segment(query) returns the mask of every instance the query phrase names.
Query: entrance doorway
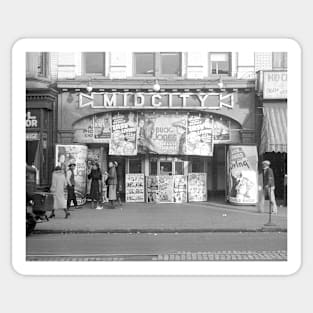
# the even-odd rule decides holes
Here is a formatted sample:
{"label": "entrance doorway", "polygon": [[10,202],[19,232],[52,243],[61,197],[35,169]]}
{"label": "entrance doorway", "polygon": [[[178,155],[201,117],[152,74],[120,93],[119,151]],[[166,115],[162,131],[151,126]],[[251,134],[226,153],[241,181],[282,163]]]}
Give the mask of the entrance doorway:
{"label": "entrance doorway", "polygon": [[120,195],[121,201],[125,201],[125,158],[123,157],[109,156],[108,163],[111,161],[113,162],[116,161],[118,162],[118,165],[116,169],[117,171],[117,176],[118,180],[117,191],[118,191]]}

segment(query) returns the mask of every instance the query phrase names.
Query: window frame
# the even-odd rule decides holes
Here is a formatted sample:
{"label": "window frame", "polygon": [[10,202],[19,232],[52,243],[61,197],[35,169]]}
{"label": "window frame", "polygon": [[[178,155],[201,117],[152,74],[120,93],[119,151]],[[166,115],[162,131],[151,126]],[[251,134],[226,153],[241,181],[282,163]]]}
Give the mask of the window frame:
{"label": "window frame", "polygon": [[[82,67],[84,75],[89,76],[106,77],[106,59],[107,57],[106,52],[101,52],[95,51],[93,52],[83,52],[82,59]],[[100,73],[87,73],[87,66],[86,61],[87,63],[87,55],[91,53],[95,53],[102,54],[103,56],[103,71]]]}
{"label": "window frame", "polygon": [[[272,52],[272,69],[275,70],[287,70],[288,66],[288,52]],[[281,58],[281,63],[283,63],[283,66],[274,66],[274,59],[278,57]]]}
{"label": "window frame", "polygon": [[[209,77],[224,76],[231,76],[232,74],[232,53],[230,52],[209,52],[208,57],[208,71]],[[214,54],[227,54],[228,58],[228,73],[212,73],[213,68],[212,65],[211,56]]]}
{"label": "window frame", "polygon": [[39,57],[38,75],[40,77],[48,78],[49,74],[49,53],[47,52],[40,52]]}

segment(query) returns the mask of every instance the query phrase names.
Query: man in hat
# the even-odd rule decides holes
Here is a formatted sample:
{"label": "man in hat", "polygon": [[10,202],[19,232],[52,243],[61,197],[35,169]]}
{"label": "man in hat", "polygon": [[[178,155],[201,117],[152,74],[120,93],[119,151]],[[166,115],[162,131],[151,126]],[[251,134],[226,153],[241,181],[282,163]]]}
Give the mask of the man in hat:
{"label": "man in hat", "polygon": [[263,186],[265,199],[269,198],[270,204],[270,210],[271,208],[273,214],[277,214],[277,207],[276,203],[274,189],[275,191],[275,181],[273,171],[269,166],[270,166],[270,161],[266,160],[262,162],[263,172]]}
{"label": "man in hat", "polygon": [[68,165],[69,169],[68,169],[66,174],[67,186],[67,190],[68,194],[67,199],[67,207],[66,218],[70,215],[69,210],[71,203],[72,200],[76,209],[77,207],[77,202],[75,192],[75,179],[74,170],[76,166],[76,165],[73,161]]}

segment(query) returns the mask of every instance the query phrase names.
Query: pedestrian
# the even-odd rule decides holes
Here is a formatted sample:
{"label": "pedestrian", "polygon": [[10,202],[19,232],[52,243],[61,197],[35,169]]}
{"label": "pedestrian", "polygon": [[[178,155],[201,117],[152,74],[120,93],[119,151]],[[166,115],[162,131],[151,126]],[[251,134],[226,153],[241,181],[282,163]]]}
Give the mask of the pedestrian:
{"label": "pedestrian", "polygon": [[66,219],[69,215],[70,216],[69,210],[72,200],[74,204],[74,208],[77,208],[77,202],[75,192],[75,177],[74,170],[76,166],[77,165],[73,162],[70,162],[69,166],[68,164],[69,169],[68,169],[66,174],[67,186],[67,191],[68,193],[67,198],[67,202]]}
{"label": "pedestrian", "polygon": [[269,166],[270,166],[270,161],[266,160],[262,162],[263,174],[263,188],[265,199],[269,199],[270,203],[270,209],[273,214],[277,215],[277,207],[275,197],[275,181],[273,171]]}
{"label": "pedestrian", "polygon": [[100,190],[102,178],[102,174],[98,163],[93,163],[92,166],[92,168],[87,178],[91,180],[90,190],[91,206],[93,210],[94,208],[94,201],[98,202],[97,203],[97,207],[96,208],[97,210],[101,210],[103,208],[99,205],[100,197]]}
{"label": "pedestrian", "polygon": [[114,209],[114,202],[117,198],[116,197],[117,177],[116,168],[113,162],[111,160],[109,163],[109,167],[108,178],[107,182],[109,191],[109,201],[111,205],[111,208]]}
{"label": "pedestrian", "polygon": [[61,167],[62,166],[56,166],[53,172],[52,177],[52,182],[50,190],[51,193],[53,193],[54,200],[53,203],[53,208],[51,214],[48,218],[55,218],[55,211],[61,209],[65,210],[65,218],[67,218],[66,201],[64,193],[64,191],[67,185],[66,179],[64,173],[64,172]]}
{"label": "pedestrian", "polygon": [[116,192],[117,196],[117,200],[120,207],[121,205],[121,201],[122,203],[121,198],[122,186],[120,176],[119,178],[117,167],[118,167],[118,163],[119,162],[115,161],[113,162],[116,169],[117,175],[117,190]]}

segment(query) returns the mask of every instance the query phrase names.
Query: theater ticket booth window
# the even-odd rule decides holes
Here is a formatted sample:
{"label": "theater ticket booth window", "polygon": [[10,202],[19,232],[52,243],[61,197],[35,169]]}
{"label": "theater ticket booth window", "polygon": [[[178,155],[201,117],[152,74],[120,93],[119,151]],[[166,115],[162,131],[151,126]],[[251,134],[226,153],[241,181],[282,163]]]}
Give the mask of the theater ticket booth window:
{"label": "theater ticket booth window", "polygon": [[187,161],[182,158],[173,157],[165,156],[161,156],[157,157],[150,157],[149,162],[149,171],[148,175],[187,175],[187,167],[188,161]]}

